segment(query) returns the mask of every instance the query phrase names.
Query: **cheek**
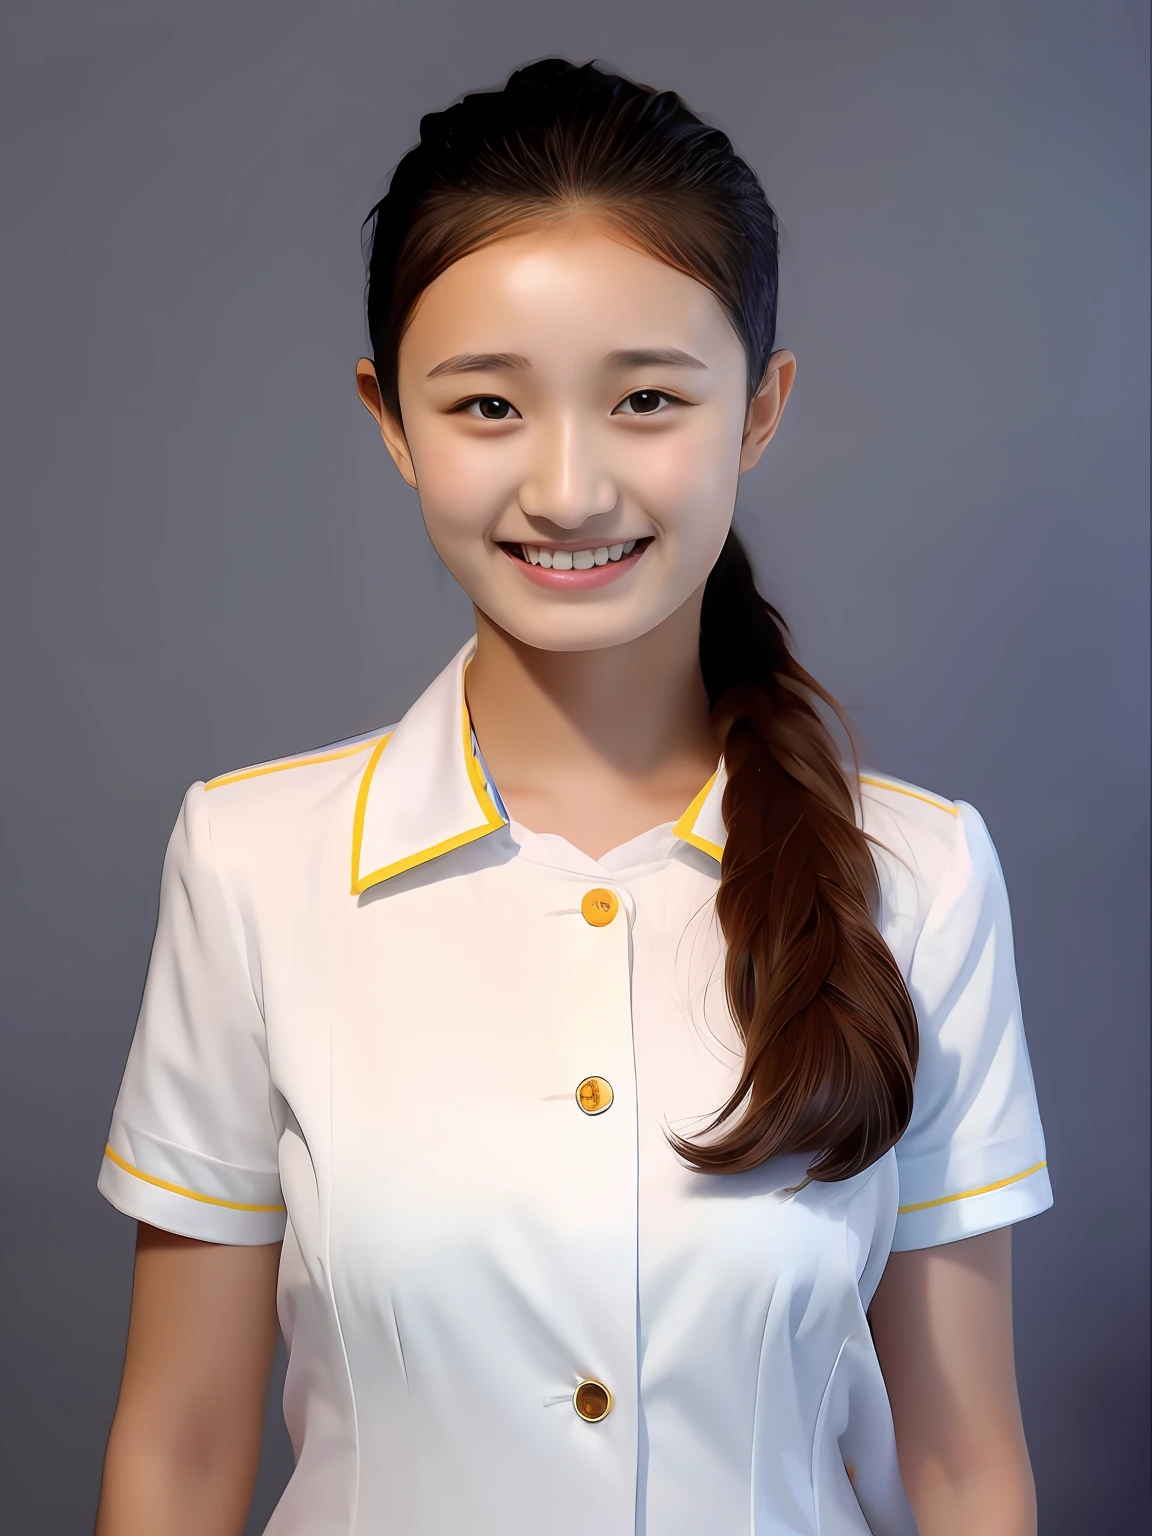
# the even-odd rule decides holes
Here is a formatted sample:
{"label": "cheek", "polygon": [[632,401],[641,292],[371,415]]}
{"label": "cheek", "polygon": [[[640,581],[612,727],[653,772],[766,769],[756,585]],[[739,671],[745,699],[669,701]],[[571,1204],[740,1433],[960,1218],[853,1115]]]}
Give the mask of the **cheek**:
{"label": "cheek", "polygon": [[661,524],[670,541],[688,546],[711,542],[710,525],[727,525],[731,517],[738,482],[739,442],[726,422],[701,420],[690,429],[657,437],[644,444],[645,454],[633,465],[636,495],[650,515]]}
{"label": "cheek", "polygon": [[439,434],[429,440],[410,434],[409,443],[423,515],[430,534],[436,547],[482,535],[500,509],[499,476],[496,465],[477,462],[476,446],[451,434]]}

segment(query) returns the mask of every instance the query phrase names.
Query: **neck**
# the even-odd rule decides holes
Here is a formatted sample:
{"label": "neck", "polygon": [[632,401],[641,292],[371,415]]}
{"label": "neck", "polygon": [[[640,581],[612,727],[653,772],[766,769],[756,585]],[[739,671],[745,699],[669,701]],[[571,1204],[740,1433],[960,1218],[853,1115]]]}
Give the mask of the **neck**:
{"label": "neck", "polygon": [[[483,754],[513,818],[538,831],[561,830],[581,846],[601,842],[638,820],[637,831],[679,814],[715,768],[719,757],[699,663],[700,592],[656,628],[623,645],[592,651],[544,651],[523,644],[477,611],[477,649],[465,675],[468,705]],[[611,829],[574,836],[595,806],[610,806]]]}

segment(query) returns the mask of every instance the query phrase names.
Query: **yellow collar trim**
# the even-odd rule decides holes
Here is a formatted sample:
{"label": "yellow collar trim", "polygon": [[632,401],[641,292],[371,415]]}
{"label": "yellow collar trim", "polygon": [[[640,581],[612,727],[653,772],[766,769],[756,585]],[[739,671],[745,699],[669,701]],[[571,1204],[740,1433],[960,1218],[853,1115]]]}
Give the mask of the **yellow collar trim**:
{"label": "yellow collar trim", "polygon": [[[368,803],[376,771],[391,738],[391,732],[374,742],[367,740],[335,751],[261,766],[213,781],[208,788],[244,778],[350,755],[372,748],[359,785],[353,821],[351,892],[356,896],[377,884],[488,835],[507,824],[488,791],[477,757],[472,749],[471,723],[464,691],[464,677],[474,653],[474,641],[471,652],[465,656],[459,675],[459,742],[469,788],[483,821],[363,875],[359,873]],[[724,770],[723,760],[672,828],[675,837],[722,863],[725,843],[705,837],[697,828],[702,818],[707,830],[722,833],[723,824],[719,803],[712,807],[709,802],[723,791],[718,782]],[[917,799],[957,817],[959,810],[954,804],[905,784],[877,775],[861,774],[859,783]]]}
{"label": "yellow collar trim", "polygon": [[[478,840],[509,824],[489,791],[474,744],[465,688],[466,672],[476,648],[474,639],[463,649],[391,733],[361,746],[371,749],[358,786],[352,826],[350,891],[356,897],[374,886]],[[675,837],[721,863],[725,844],[721,802],[724,786],[723,759],[672,828]],[[363,874],[363,858],[387,860]],[[421,821],[424,835],[437,839],[419,846]],[[382,780],[378,771],[382,761],[389,770]],[[454,727],[449,709],[458,711]]]}
{"label": "yellow collar trim", "polygon": [[723,846],[702,837],[695,830],[696,823],[705,804],[713,790],[720,771],[718,768],[690,804],[673,828],[673,834],[679,839],[703,851],[718,862],[722,860]]}
{"label": "yellow collar trim", "polygon": [[390,737],[386,736],[378,743],[367,764],[359,787],[353,825],[351,894],[358,896],[370,887],[478,839],[506,825],[490,796],[471,746],[471,725],[466,699],[461,697],[461,743],[468,780],[484,820],[484,825],[470,828],[363,876],[359,874],[365,815],[373,777]]}

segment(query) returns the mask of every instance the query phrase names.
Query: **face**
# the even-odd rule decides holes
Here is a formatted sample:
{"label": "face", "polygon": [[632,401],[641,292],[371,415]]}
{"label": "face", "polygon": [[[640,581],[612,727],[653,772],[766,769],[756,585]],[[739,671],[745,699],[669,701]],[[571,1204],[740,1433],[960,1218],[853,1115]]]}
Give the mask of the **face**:
{"label": "face", "polygon": [[487,618],[528,646],[549,650],[593,650],[626,643],[653,629],[699,595],[730,528],[739,474],[754,463],[774,430],[796,366],[789,353],[775,353],[765,385],[749,408],[743,347],[715,296],[704,285],[603,231],[580,223],[506,237],[459,260],[423,292],[398,354],[402,427],[381,409],[370,362],[359,365],[361,396],[379,420],[388,448],[408,483],[417,487],[429,536],[448,569]]}

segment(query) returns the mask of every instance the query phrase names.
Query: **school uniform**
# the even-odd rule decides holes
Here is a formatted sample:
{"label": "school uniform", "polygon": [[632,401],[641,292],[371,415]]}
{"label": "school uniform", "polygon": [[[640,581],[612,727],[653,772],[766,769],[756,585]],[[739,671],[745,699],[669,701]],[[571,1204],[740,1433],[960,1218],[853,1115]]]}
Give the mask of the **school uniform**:
{"label": "school uniform", "polygon": [[1052,1199],[1015,978],[1008,902],[995,850],[976,810],[892,780],[864,777],[861,824],[880,842],[881,931],[906,979],[920,1026],[913,1120],[896,1147],[858,1176],[793,1192],[808,1159],[789,1155],[741,1175],[701,1175],[673,1154],[665,1133],[698,1134],[734,1088],[743,1052],[723,996],[723,945],[713,906],[723,845],[723,765],[682,817],[592,859],[561,838],[510,824],[475,749],[462,687],[470,641],[392,731],[191,787],[165,857],[156,945],[98,1184],[120,1211],[162,1228],[214,1243],[283,1243],[277,1303],[290,1354],[284,1404],[297,1467],[267,1530],[270,1536],[909,1536],[915,1528],[899,1479],[891,1416],[865,1313],[890,1252],[953,1241],[1042,1212]]}

